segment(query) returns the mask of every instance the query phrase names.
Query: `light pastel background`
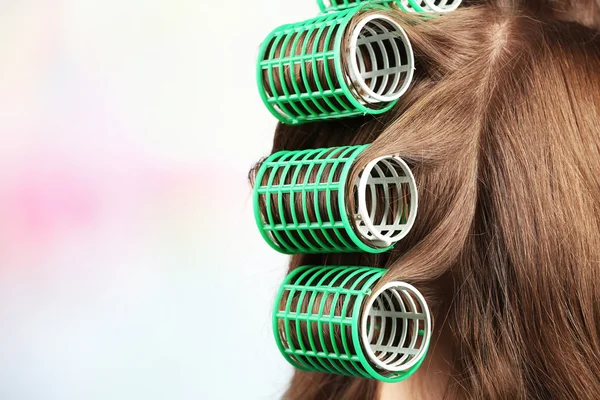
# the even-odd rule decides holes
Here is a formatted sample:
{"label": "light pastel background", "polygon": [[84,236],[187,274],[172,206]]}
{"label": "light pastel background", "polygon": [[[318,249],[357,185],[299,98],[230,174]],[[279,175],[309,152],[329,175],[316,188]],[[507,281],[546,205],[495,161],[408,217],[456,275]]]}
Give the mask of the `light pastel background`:
{"label": "light pastel background", "polygon": [[260,102],[254,83],[255,58],[260,41],[275,26],[316,15],[316,1],[262,0],[0,0],[0,400],[274,399],[280,396],[292,371],[278,354],[270,331],[270,310],[274,293],[285,272],[286,258],[271,251],[254,227],[247,170],[269,151],[275,122]]}

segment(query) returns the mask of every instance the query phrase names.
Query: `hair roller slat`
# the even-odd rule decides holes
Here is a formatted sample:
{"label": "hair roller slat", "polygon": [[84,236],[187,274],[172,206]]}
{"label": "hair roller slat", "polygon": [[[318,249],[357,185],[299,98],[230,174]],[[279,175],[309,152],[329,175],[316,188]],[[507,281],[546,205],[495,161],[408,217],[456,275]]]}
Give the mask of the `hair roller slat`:
{"label": "hair roller slat", "polygon": [[[431,337],[431,316],[425,300],[419,291],[412,286],[402,282],[389,282],[375,293],[371,290],[386,273],[385,269],[366,267],[336,267],[304,266],[293,271],[285,279],[278,292],[273,313],[273,330],[277,344],[284,358],[298,369],[376,379],[387,382],[396,382],[406,379],[417,370],[425,358]],[[317,336],[319,341],[309,339]],[[292,310],[290,304],[296,304]]]}
{"label": "hair roller slat", "polygon": [[[298,124],[313,121],[342,118],[368,114],[378,114],[388,111],[404,93],[412,81],[414,57],[409,39],[398,22],[383,14],[377,13],[361,14],[367,8],[355,7],[326,14],[300,23],[284,25],[274,30],[264,41],[259,51],[257,66],[257,78],[259,90],[264,103],[270,112],[283,123]],[[354,20],[358,23],[350,32],[349,27]]]}
{"label": "hair roller slat", "polygon": [[[356,182],[348,182],[356,159],[369,145],[334,147],[333,148],[278,152],[266,159],[259,168],[254,185],[253,199],[256,223],[262,235],[269,245],[278,251],[286,254],[351,252],[362,251],[372,253],[379,253],[390,249],[392,245],[407,235],[415,221],[418,205],[418,195],[414,176],[404,161],[398,156],[380,157],[370,162],[360,173]],[[357,199],[353,210],[349,210],[351,197]]]}

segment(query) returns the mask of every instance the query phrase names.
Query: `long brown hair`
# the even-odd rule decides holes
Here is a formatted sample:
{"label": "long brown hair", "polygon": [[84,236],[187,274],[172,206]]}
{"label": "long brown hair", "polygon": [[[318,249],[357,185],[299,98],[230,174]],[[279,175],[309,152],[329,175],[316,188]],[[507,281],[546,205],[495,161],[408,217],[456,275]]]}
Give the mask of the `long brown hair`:
{"label": "long brown hair", "polygon": [[[278,125],[272,151],[373,143],[357,160],[355,175],[373,158],[397,153],[411,165],[420,191],[420,209],[413,231],[386,254],[307,255],[291,257],[290,270],[304,264],[370,265],[390,270],[381,284],[394,280],[412,283],[423,292],[433,312],[437,336],[445,336],[451,351],[451,374],[445,397],[479,399],[597,399],[600,389],[600,33],[582,25],[533,14],[519,8],[483,6],[463,8],[450,15],[423,22],[392,11],[388,14],[403,24],[413,45],[417,64],[415,82],[393,110],[383,115],[293,126]],[[345,377],[296,371],[286,399],[366,399],[377,397],[378,382]]]}

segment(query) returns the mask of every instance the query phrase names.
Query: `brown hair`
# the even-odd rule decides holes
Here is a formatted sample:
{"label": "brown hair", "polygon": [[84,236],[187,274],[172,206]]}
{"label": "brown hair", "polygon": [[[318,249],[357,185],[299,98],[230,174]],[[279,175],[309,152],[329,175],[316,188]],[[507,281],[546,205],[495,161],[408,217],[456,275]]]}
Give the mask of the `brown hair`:
{"label": "brown hair", "polygon": [[536,16],[548,17],[566,21],[574,21],[589,27],[600,28],[600,0],[463,0],[463,6],[474,5],[488,5],[507,10],[526,10],[530,13]]}
{"label": "brown hair", "polygon": [[[419,188],[419,213],[411,233],[391,251],[380,255],[360,254],[299,255],[291,258],[290,270],[305,264],[328,265],[367,265],[389,269],[381,285],[396,279],[414,284],[425,296],[435,318],[435,333],[447,341],[452,355],[446,397],[480,399],[592,399],[600,393],[600,171],[600,33],[582,25],[531,14],[521,9],[484,7],[468,7],[426,22],[391,11],[389,15],[403,23],[412,43],[417,63],[414,83],[393,110],[383,115],[293,126],[278,125],[272,151],[373,143],[358,159],[354,172],[355,176],[373,158],[397,153],[411,165]],[[364,399],[377,397],[378,382],[297,370],[285,398],[292,399]],[[430,352],[435,352],[435,337]]]}

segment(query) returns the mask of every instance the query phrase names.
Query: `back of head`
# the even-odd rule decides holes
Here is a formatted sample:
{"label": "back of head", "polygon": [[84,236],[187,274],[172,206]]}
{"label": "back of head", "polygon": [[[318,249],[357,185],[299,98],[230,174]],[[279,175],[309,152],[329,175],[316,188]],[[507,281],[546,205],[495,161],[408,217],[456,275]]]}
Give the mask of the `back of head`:
{"label": "back of head", "polygon": [[[305,264],[372,265],[390,270],[379,286],[394,279],[414,283],[421,289],[431,307],[436,326],[430,359],[445,346],[446,378],[440,378],[431,360],[410,381],[425,394],[438,378],[444,384],[429,398],[491,398],[590,399],[600,394],[600,260],[600,34],[592,28],[546,15],[535,15],[522,7],[465,6],[452,14],[424,22],[394,11],[386,11],[405,28],[414,48],[416,68],[413,86],[391,111],[381,115],[293,126],[279,125],[272,151],[373,143],[358,159],[355,171],[360,171],[372,158],[398,153],[411,166],[420,190],[419,214],[411,233],[390,252],[378,255],[362,254],[293,256],[290,269]],[[370,399],[383,389],[374,381],[297,371],[286,397],[292,399]]]}

